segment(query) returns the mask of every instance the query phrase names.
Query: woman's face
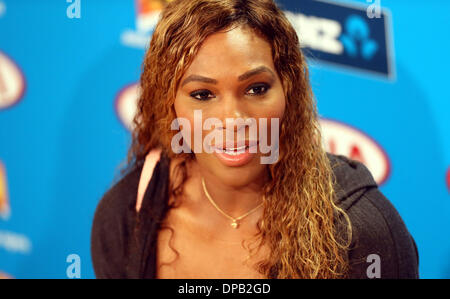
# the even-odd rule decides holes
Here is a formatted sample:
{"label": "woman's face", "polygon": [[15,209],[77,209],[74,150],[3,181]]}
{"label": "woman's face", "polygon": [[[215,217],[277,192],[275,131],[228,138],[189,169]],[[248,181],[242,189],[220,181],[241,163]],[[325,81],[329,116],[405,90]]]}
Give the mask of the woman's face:
{"label": "woman's face", "polygon": [[[183,136],[196,156],[196,160],[202,172],[214,176],[223,183],[233,187],[245,186],[266,175],[267,164],[261,163],[261,159],[274,153],[260,153],[261,138],[266,138],[269,147],[274,138],[271,126],[277,123],[272,118],[279,119],[280,125],[285,109],[285,99],[282,85],[274,66],[270,44],[249,29],[239,27],[227,32],[213,34],[204,41],[197,55],[181,79],[174,104],[177,118],[183,118],[190,122],[189,134],[182,130]],[[227,122],[227,118],[235,120],[241,119],[248,120],[252,119],[256,121],[250,125],[243,125],[238,122]],[[214,118],[221,122],[206,128],[202,127],[206,120]],[[211,145],[209,151],[204,147],[194,149],[194,144],[205,141],[208,135],[206,143]],[[260,120],[267,120],[266,130]],[[255,154],[255,141],[260,143]],[[223,138],[210,138],[222,134]],[[251,133],[256,128],[257,136]],[[235,144],[228,144],[231,140]]]}

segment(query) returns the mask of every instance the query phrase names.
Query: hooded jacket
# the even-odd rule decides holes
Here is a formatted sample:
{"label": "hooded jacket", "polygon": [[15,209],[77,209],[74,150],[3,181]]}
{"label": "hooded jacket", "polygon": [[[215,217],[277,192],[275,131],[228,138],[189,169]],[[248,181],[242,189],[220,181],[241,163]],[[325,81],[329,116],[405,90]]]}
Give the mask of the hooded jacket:
{"label": "hooded jacket", "polygon": [[[140,211],[136,213],[136,196],[144,162],[137,164],[105,193],[95,211],[91,235],[91,255],[96,278],[156,278],[156,243],[158,228],[168,209],[169,159],[163,155],[154,168],[152,176],[143,196],[143,201]],[[344,156],[327,153],[336,178],[335,188],[337,205],[344,209],[349,217],[352,225],[352,239],[348,256],[350,266],[349,277],[361,279],[366,278],[419,278],[418,269],[419,258],[416,244],[399,214],[392,204],[380,191],[370,172],[362,163],[349,159]]]}

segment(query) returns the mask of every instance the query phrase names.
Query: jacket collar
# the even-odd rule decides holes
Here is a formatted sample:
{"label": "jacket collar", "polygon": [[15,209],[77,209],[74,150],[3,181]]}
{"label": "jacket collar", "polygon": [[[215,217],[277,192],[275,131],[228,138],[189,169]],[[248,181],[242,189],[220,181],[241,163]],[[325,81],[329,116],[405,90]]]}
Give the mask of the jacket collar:
{"label": "jacket collar", "polygon": [[327,153],[336,181],[335,180],[336,203],[346,210],[355,200],[359,199],[366,190],[370,188],[378,187],[378,186],[370,172],[365,165],[357,161],[348,158],[342,155],[336,155]]}

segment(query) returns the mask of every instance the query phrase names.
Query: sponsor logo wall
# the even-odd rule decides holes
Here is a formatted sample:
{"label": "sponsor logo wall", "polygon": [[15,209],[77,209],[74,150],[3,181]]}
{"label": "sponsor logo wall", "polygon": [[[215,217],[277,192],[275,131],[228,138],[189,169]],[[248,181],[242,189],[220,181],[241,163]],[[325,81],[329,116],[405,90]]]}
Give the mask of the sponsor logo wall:
{"label": "sponsor logo wall", "polygon": [[[138,81],[143,55],[162,9],[169,1],[146,0],[128,1],[81,1],[79,17],[68,18],[65,13],[68,5],[65,1],[32,5],[26,1],[0,0],[0,278],[66,278],[66,256],[77,253],[81,262],[81,278],[94,278],[90,254],[90,229],[95,208],[101,197],[119,175],[119,164],[125,160],[130,140],[130,129],[138,95]],[[311,81],[318,103],[324,146],[328,152],[344,155],[364,163],[372,173],[381,190],[398,210],[416,241],[420,256],[420,276],[424,278],[450,278],[450,242],[447,231],[450,225],[450,127],[446,118],[450,108],[450,100],[444,79],[446,70],[450,67],[450,40],[445,39],[450,3],[437,0],[410,3],[406,6],[392,0],[381,1],[382,8],[369,9],[372,1],[346,1],[280,0],[286,15],[298,33],[311,70]],[[443,7],[438,11],[429,8],[438,4]]]}

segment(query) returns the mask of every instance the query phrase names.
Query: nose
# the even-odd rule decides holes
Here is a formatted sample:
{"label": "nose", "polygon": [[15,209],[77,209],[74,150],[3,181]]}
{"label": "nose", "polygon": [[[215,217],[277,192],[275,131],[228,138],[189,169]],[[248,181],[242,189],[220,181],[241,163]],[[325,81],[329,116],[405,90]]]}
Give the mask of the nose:
{"label": "nose", "polygon": [[255,131],[250,129],[251,126],[253,130],[254,123],[249,123],[251,115],[250,114],[249,108],[245,100],[231,94],[230,94],[225,97],[223,97],[220,109],[221,111],[221,119],[223,126],[222,128],[224,135],[223,135],[225,142],[231,146],[235,145],[236,140],[239,140],[237,146],[242,146],[240,142],[245,139],[248,134],[250,134],[249,131]]}
{"label": "nose", "polygon": [[[225,130],[229,124],[236,130],[239,130],[239,122],[236,122],[237,119],[241,119],[246,120],[249,116],[248,112],[246,108],[245,101],[233,95],[228,95],[223,98],[222,102],[221,113],[221,120],[225,127],[224,126]],[[227,124],[227,119],[232,119],[233,121]]]}

